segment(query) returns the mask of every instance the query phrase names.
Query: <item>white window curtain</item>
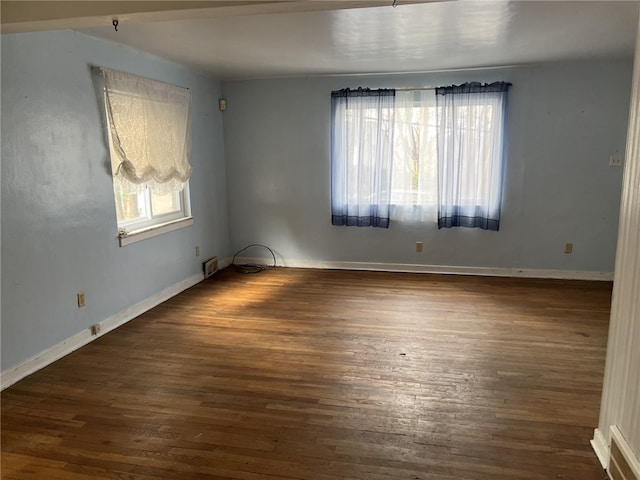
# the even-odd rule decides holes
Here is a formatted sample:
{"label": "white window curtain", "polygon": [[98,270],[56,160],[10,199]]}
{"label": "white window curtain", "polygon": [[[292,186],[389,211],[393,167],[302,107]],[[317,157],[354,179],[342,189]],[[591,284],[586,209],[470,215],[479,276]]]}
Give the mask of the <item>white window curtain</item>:
{"label": "white window curtain", "polygon": [[169,84],[105,68],[98,68],[104,79],[107,115],[112,144],[118,157],[117,162],[118,166],[114,173],[114,181],[120,183],[126,193],[139,193],[147,187],[154,193],[161,194],[182,190],[191,175],[191,166],[189,162],[191,144],[190,117],[191,95],[189,90]]}
{"label": "white window curtain", "polygon": [[436,219],[437,189],[437,131],[436,127],[437,113],[434,90],[421,89],[423,90],[396,91],[394,133],[391,219],[406,222],[419,222]]}
{"label": "white window curtain", "polygon": [[438,228],[448,228],[456,226],[473,227],[490,230],[499,230],[502,187],[504,143],[504,130],[506,118],[507,96],[510,83],[498,82],[483,85],[476,82],[456,86],[436,88],[436,97],[438,111],[437,134],[438,162]]}
{"label": "white window curtain", "polygon": [[389,227],[393,152],[394,100],[395,90],[344,89],[332,93],[332,225]]}

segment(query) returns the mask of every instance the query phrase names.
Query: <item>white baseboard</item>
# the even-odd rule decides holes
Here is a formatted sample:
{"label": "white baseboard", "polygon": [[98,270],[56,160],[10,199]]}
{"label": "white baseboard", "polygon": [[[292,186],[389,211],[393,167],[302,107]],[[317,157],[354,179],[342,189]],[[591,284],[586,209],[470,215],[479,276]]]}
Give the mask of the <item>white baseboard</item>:
{"label": "white baseboard", "polygon": [[[509,277],[584,280],[613,281],[613,272],[583,271],[540,269],[510,268],[476,267],[450,266],[411,264],[356,262],[317,261],[313,260],[286,260],[278,259],[278,266],[294,268],[329,269],[337,269],[417,273],[453,274],[462,275],[495,276]],[[245,263],[254,263],[272,266],[273,258],[237,257],[236,262],[240,264]]]}
{"label": "white baseboard", "polygon": [[218,266],[218,270],[221,270],[231,265],[232,258],[230,256],[229,258],[221,259],[219,259]]}
{"label": "white baseboard", "polygon": [[[613,425],[610,430],[612,439],[615,443],[622,454],[627,465],[631,471],[635,476],[636,479],[640,479],[640,461],[633,451],[631,447],[617,426]],[[618,478],[613,480],[619,480]]]}
{"label": "white baseboard", "polygon": [[63,357],[101,336],[133,319],[203,280],[203,273],[194,275],[163,290],[122,311],[99,322],[100,332],[96,335],[92,335],[90,327],[39,353],[19,364],[2,372],[0,376],[0,390],[3,390],[29,375]]}
{"label": "white baseboard", "polygon": [[590,443],[598,458],[603,468],[603,469],[607,470],[609,467],[610,451],[610,446],[607,439],[599,429],[594,429],[594,436]]}
{"label": "white baseboard", "polygon": [[[192,286],[203,280],[203,274],[199,273],[173,285],[150,297],[100,322],[100,334],[92,335],[90,327],[13,367],[0,373],[0,390],[3,390],[23,378],[46,366],[138,316]],[[394,272],[447,274],[536,278],[568,279],[613,281],[613,272],[575,271],[535,269],[519,269],[403,264],[301,260],[281,260],[277,263],[280,267],[322,269],[337,269]],[[600,432],[596,430],[592,444],[601,462],[608,457],[609,448]],[[273,263],[273,258],[254,258],[244,257],[235,259],[239,263],[255,263],[269,265]],[[231,258],[220,259],[219,270],[231,265]]]}
{"label": "white baseboard", "polygon": [[[610,428],[610,438],[614,440],[620,451],[624,457],[624,459],[636,478],[640,478],[640,460],[634,455],[633,451],[617,426],[613,425]],[[591,445],[597,456],[603,468],[608,471],[610,466],[611,456],[611,443],[600,429],[595,429],[594,433],[594,437],[591,441]]]}

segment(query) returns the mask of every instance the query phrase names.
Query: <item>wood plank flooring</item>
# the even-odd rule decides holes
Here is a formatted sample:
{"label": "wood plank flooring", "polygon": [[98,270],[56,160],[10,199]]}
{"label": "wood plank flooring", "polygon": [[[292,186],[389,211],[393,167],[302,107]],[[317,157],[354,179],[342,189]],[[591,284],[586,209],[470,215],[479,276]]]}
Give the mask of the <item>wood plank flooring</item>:
{"label": "wood plank flooring", "polygon": [[292,269],[278,269],[247,276],[227,269],[2,392],[2,479],[114,479],[373,480],[384,479],[431,480],[599,480],[606,478],[588,444],[598,420],[610,302],[611,283]]}

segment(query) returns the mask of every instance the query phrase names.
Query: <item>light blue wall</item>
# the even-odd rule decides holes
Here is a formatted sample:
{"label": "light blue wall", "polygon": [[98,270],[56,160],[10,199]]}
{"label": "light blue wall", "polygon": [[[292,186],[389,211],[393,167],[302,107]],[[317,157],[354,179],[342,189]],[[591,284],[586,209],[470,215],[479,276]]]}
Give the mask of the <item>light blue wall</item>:
{"label": "light blue wall", "polygon": [[[610,154],[624,153],[632,61],[585,63],[422,75],[304,78],[225,83],[224,92],[229,108],[224,114],[224,144],[221,112],[216,107],[222,89],[216,81],[150,55],[70,31],[2,35],[2,169],[1,173],[2,307],[2,371],[9,368],[144,299],[201,271],[201,260],[214,255],[224,258],[251,242],[270,244],[286,260],[333,261],[601,271],[613,271],[622,169],[607,167]],[[331,227],[329,205],[330,90],[346,87],[418,87],[474,81],[510,80],[509,155],[501,232],[466,229],[439,230],[433,225],[395,224],[389,229]],[[97,97],[91,79],[89,65],[101,65],[189,87],[193,94],[193,134],[191,196],[195,225],[122,248],[118,247],[112,187]],[[78,310],[75,296],[77,291],[86,291],[87,307]],[[566,241],[574,242],[574,254],[561,253]],[[424,241],[424,254],[413,252],[417,240]],[[194,257],[194,246],[201,246],[202,256]]]}
{"label": "light blue wall", "polygon": [[[2,371],[7,369],[130,306],[200,272],[203,259],[214,255],[229,256],[226,185],[221,113],[216,109],[221,85],[216,81],[155,57],[71,31],[2,35],[2,191]],[[118,244],[112,184],[98,103],[90,72],[90,64],[110,67],[187,87],[192,90],[192,161],[194,172],[190,185],[193,226],[120,248]],[[87,307],[80,309],[76,305],[77,291],[86,291]],[[195,245],[201,246],[201,257],[195,258]]]}
{"label": "light blue wall", "polygon": [[[509,268],[525,268],[604,272],[613,272],[622,173],[622,169],[608,167],[610,154],[624,154],[632,69],[632,59],[625,61],[565,64],[413,75],[296,78],[223,83],[223,92],[228,102],[224,123],[228,181],[231,246],[235,250],[254,242],[268,244],[286,261],[361,262]],[[348,87],[423,87],[475,81],[510,81],[508,135],[509,143],[501,231],[489,232],[476,229],[437,229],[435,223],[413,225],[396,222],[388,229],[340,227],[330,225],[330,90]],[[574,243],[574,254],[563,253],[565,241]],[[424,241],[424,253],[415,253],[415,241]]]}

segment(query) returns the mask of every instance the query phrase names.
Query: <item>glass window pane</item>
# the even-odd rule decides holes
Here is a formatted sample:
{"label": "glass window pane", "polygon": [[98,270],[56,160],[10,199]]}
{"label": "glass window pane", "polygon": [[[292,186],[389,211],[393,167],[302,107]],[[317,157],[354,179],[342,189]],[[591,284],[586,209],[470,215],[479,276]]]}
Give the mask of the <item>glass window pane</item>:
{"label": "glass window pane", "polygon": [[128,194],[122,191],[122,189],[118,182],[114,182],[114,190],[116,206],[117,219],[118,223],[126,222],[139,219],[146,217],[145,207],[144,194]]}
{"label": "glass window pane", "polygon": [[181,211],[180,192],[170,192],[166,194],[158,194],[151,192],[151,205],[153,216],[167,214]]}

